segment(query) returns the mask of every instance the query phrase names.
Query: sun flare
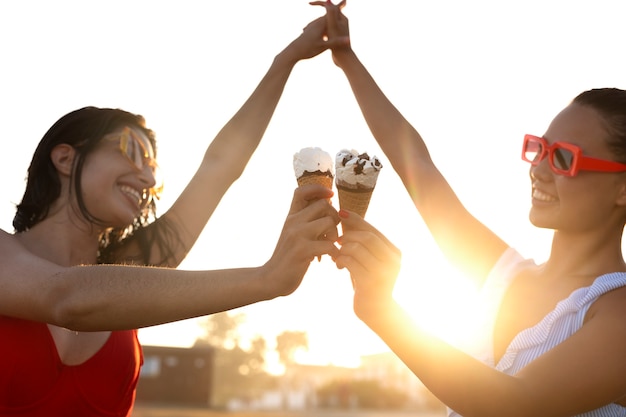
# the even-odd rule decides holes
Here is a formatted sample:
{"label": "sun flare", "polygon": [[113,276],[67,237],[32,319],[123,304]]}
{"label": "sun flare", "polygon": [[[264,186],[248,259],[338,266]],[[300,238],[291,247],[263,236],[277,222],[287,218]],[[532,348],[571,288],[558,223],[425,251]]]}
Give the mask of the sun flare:
{"label": "sun flare", "polygon": [[460,347],[473,343],[472,336],[472,328],[478,321],[480,312],[478,308],[479,292],[466,277],[449,267],[441,267],[425,269],[416,265],[410,265],[406,262],[396,285],[395,298],[406,310],[416,323],[447,342]]}

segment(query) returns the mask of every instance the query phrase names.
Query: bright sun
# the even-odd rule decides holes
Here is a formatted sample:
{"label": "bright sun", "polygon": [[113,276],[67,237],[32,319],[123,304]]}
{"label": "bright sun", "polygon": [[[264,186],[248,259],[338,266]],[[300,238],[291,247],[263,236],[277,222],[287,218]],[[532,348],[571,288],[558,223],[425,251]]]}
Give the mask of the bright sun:
{"label": "bright sun", "polygon": [[467,278],[454,269],[444,266],[426,270],[416,265],[410,265],[410,261],[405,260],[403,270],[396,286],[395,297],[415,321],[422,325],[435,335],[454,345],[465,345],[472,342],[471,325],[479,318],[476,306],[478,299],[478,291]]}

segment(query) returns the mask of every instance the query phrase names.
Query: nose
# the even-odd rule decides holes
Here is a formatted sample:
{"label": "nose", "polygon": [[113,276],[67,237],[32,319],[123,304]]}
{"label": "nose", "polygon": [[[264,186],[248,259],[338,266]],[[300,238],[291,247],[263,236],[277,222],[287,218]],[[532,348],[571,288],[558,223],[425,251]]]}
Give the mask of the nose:
{"label": "nose", "polygon": [[156,170],[147,164],[144,164],[139,172],[139,179],[146,189],[150,189],[156,186],[157,180],[157,175]]}
{"label": "nose", "polygon": [[530,175],[531,179],[535,180],[544,181],[544,182],[548,181],[552,178],[554,174],[551,168],[548,160],[548,156],[545,156],[539,163],[535,165],[531,165],[530,170]]}

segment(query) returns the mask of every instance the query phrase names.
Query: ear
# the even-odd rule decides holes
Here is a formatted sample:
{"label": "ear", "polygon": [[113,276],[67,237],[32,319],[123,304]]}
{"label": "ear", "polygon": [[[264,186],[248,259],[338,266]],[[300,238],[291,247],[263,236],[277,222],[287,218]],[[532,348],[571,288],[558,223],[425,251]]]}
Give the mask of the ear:
{"label": "ear", "polygon": [[60,175],[69,177],[72,172],[74,159],[76,154],[75,148],[68,144],[59,144],[52,149],[50,157],[57,171]]}

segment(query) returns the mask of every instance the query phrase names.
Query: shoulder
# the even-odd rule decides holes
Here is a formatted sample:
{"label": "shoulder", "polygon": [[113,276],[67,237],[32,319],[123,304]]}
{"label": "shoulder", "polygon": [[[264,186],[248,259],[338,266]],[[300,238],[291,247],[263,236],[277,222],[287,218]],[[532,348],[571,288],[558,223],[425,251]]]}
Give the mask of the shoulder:
{"label": "shoulder", "polygon": [[19,242],[15,235],[7,232],[1,229],[0,230],[0,256],[10,256],[17,251],[27,251]]}
{"label": "shoulder", "polygon": [[586,321],[597,319],[609,321],[615,321],[624,325],[624,329],[626,332],[626,274],[616,274],[615,278],[605,283],[605,287],[590,307],[586,316]]}
{"label": "shoulder", "polygon": [[[607,291],[603,294],[599,296],[597,301],[593,304],[602,307],[611,308],[619,308],[626,313],[626,278],[621,286],[616,287]],[[626,315],[623,318],[626,323]]]}
{"label": "shoulder", "polygon": [[19,234],[12,234],[0,229],[0,280],[4,281],[15,276],[20,276],[22,272],[29,273],[37,273],[46,275],[63,267],[48,260],[33,252],[20,241]]}
{"label": "shoulder", "polygon": [[38,257],[31,252],[20,240],[18,234],[9,233],[1,229],[0,230],[0,257],[3,263],[20,261],[24,260],[24,257]]}

